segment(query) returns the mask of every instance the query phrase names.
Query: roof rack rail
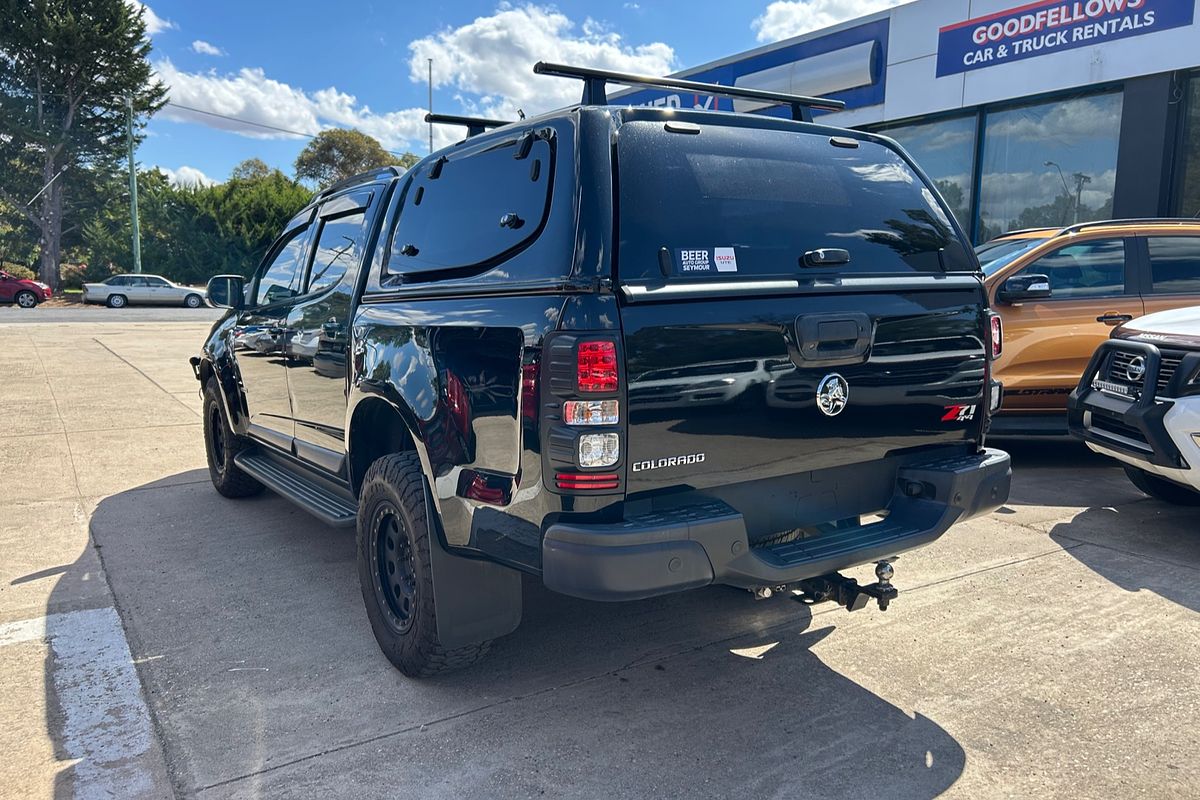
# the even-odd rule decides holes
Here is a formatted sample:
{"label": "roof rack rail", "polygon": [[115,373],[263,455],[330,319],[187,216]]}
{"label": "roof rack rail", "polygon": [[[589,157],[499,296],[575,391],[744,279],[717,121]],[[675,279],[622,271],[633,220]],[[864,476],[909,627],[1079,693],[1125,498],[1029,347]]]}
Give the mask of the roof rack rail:
{"label": "roof rack rail", "polygon": [[657,77],[544,62],[537,62],[533,69],[536,74],[575,78],[585,81],[581,105],[608,105],[606,83],[613,83],[679,89],[693,93],[765,101],[769,103],[789,106],[793,120],[812,122],[812,109],[838,111],[846,108],[843,101],[734,86],[726,86],[669,77]]}
{"label": "roof rack rail", "polygon": [[424,118],[425,122],[435,124],[462,125],[468,128],[468,138],[484,133],[487,129],[501,127],[512,123],[512,121],[507,121],[456,115],[427,113]]}
{"label": "roof rack rail", "polygon": [[1148,224],[1163,223],[1187,223],[1200,224],[1200,219],[1193,217],[1149,217],[1147,218],[1128,218],[1090,221],[1075,224],[1062,228],[1056,236],[1059,236],[1077,232],[1090,227],[1098,227],[1108,225]]}
{"label": "roof rack rail", "polygon": [[395,166],[385,166],[345,178],[318,192],[310,202],[316,202],[344,189],[373,179],[385,173],[392,177],[397,177],[403,174],[405,170]]}

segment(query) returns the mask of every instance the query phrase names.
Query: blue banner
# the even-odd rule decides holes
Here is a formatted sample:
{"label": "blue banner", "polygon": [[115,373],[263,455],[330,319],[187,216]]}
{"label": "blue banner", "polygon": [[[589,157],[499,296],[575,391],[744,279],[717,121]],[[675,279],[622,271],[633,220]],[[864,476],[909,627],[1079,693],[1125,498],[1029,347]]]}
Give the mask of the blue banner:
{"label": "blue banner", "polygon": [[1195,0],[1044,0],[986,16],[943,27],[939,31],[936,75],[940,77],[1052,53],[1189,25],[1193,22]]}

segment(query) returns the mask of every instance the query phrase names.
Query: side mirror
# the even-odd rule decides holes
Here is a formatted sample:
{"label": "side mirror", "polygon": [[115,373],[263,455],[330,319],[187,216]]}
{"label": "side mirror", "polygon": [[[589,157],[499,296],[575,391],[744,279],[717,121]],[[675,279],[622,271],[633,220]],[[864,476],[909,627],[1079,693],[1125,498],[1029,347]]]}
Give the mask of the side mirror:
{"label": "side mirror", "polygon": [[243,277],[239,275],[219,275],[210,279],[207,285],[206,298],[209,305],[216,308],[241,308],[243,304],[243,294],[245,282]]}
{"label": "side mirror", "polygon": [[1051,286],[1048,276],[1044,274],[1025,274],[1007,278],[997,295],[997,299],[1002,302],[1009,303],[1014,303],[1046,299],[1052,296]]}

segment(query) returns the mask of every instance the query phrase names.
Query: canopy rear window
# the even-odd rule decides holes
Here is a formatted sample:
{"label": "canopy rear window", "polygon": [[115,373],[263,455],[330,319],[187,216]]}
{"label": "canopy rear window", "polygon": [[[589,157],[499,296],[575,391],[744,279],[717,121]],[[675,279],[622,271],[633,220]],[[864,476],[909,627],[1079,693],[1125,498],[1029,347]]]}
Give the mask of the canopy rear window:
{"label": "canopy rear window", "polygon": [[[970,271],[976,269],[934,193],[896,151],[879,143],[860,141],[857,147],[836,147],[827,135],[710,124],[699,126],[699,133],[672,133],[662,122],[639,121],[623,124],[618,137],[619,187],[619,271],[622,279],[661,278],[665,268],[672,278],[730,279],[819,273],[856,274],[912,272]],[[848,252],[849,262],[801,267],[806,253],[822,249]]]}

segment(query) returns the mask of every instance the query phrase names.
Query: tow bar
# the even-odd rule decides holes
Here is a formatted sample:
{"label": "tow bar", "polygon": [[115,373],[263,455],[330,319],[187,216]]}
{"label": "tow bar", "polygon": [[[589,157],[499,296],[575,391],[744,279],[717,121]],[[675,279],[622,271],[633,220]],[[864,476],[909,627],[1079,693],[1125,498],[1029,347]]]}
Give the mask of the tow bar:
{"label": "tow bar", "polygon": [[899,591],[890,583],[895,570],[887,560],[876,563],[875,573],[879,582],[861,587],[855,579],[845,577],[837,573],[833,573],[800,581],[798,587],[801,593],[794,599],[807,605],[812,605],[831,600],[851,611],[855,611],[864,608],[871,598],[875,598],[881,611],[886,611],[891,601],[897,597]]}

